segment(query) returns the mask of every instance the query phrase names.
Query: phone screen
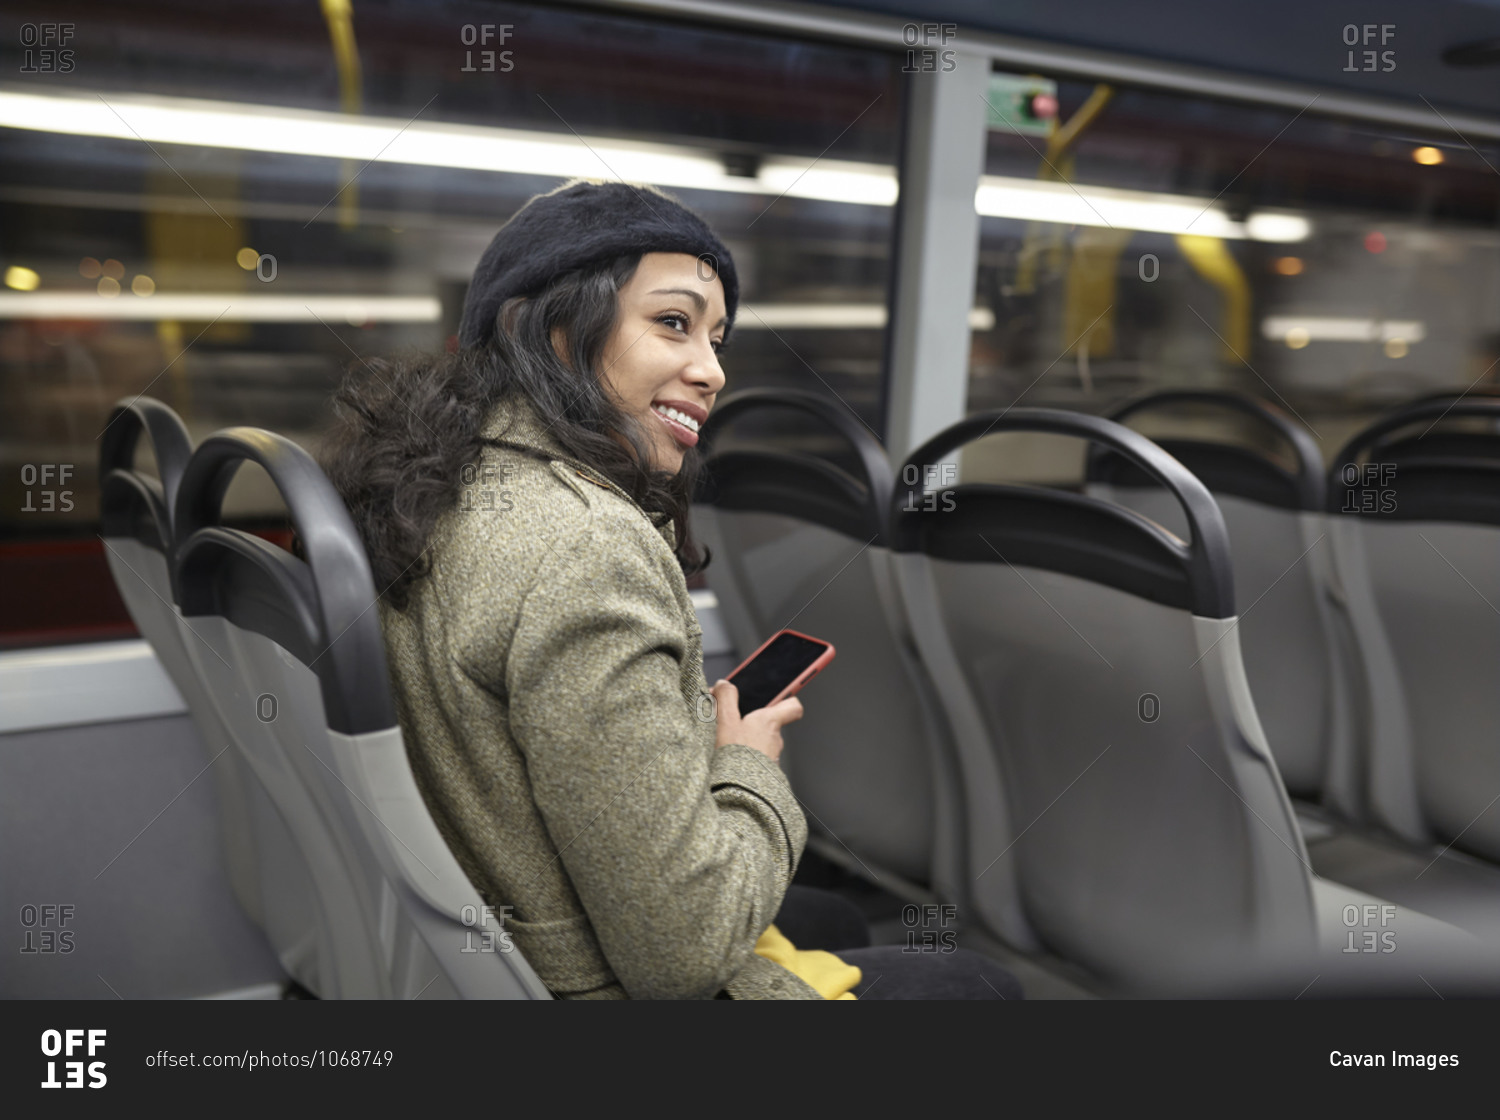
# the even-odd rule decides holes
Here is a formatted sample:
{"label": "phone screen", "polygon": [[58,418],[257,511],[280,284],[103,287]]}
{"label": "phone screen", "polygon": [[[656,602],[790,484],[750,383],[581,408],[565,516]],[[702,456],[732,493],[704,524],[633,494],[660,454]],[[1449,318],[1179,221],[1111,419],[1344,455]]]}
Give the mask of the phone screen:
{"label": "phone screen", "polygon": [[749,662],[728,678],[738,689],[741,716],[766,706],[827,650],[827,643],[814,641],[789,633],[782,633]]}

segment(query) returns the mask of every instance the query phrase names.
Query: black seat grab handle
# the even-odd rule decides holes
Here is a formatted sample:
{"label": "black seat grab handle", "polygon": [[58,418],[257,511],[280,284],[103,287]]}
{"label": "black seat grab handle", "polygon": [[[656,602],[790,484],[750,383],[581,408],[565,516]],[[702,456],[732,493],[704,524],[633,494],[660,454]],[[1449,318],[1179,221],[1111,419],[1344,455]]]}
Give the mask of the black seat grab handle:
{"label": "black seat grab handle", "polygon": [[703,430],[700,441],[706,447],[725,426],[747,412],[770,407],[792,407],[812,414],[823,420],[847,441],[859,456],[869,489],[873,516],[881,532],[875,544],[883,544],[889,537],[889,518],[891,497],[894,489],[894,475],[883,447],[851,410],[806,390],[761,388],[751,388],[732,393],[717,404]]}
{"label": "black seat grab handle", "polygon": [[1465,399],[1490,400],[1500,400],[1500,388],[1492,384],[1481,387],[1472,387],[1468,389],[1454,389],[1421,394],[1396,407],[1402,410],[1437,401],[1453,401]]}
{"label": "black seat grab handle", "polygon": [[[937,463],[953,451],[985,435],[1011,431],[1036,431],[1080,438],[1106,446],[1126,457],[1166,488],[1183,508],[1192,538],[1180,551],[1185,561],[1195,600],[1210,617],[1232,617],[1234,599],[1228,534],[1221,511],[1208,490],[1186,467],[1149,439],[1111,420],[1064,410],[1033,408],[983,411],[959,421],[914,450],[901,467],[901,478],[906,479],[908,466],[916,468],[912,477],[923,478],[925,466]],[[892,514],[897,536],[892,546],[898,551],[911,551],[918,546],[916,519],[896,516],[903,505],[910,510],[922,496],[920,486],[903,487],[893,502]]]}
{"label": "black seat grab handle", "polygon": [[1327,479],[1327,512],[1339,512],[1344,508],[1346,495],[1360,482],[1356,462],[1362,453],[1373,448],[1383,437],[1406,426],[1426,420],[1431,422],[1429,427],[1444,419],[1462,417],[1482,417],[1500,420],[1500,399],[1491,398],[1461,399],[1438,397],[1424,399],[1401,408],[1377,420],[1350,439],[1339,452],[1329,469]]}
{"label": "black seat grab handle", "polygon": [[376,600],[369,562],[360,536],[340,496],[310,454],[291,441],[274,433],[249,426],[221,430],[206,438],[189,460],[177,497],[175,520],[183,553],[191,552],[193,534],[220,526],[223,498],[238,468],[246,461],[256,462],[267,472],[288,508],[313,578],[326,654],[316,667],[320,676],[332,672],[341,695],[356,699],[361,689],[386,688],[386,667],[377,613],[370,609]]}
{"label": "black seat grab handle", "polygon": [[[1295,479],[1300,509],[1319,512],[1325,507],[1325,478],[1322,454],[1311,433],[1276,406],[1245,394],[1210,390],[1165,390],[1134,399],[1109,413],[1108,418],[1119,423],[1139,414],[1182,404],[1193,404],[1232,410],[1251,417],[1272,431],[1291,447],[1297,464]],[[1099,481],[1097,466],[1105,455],[1096,445],[1088,454],[1088,481]]]}
{"label": "black seat grab handle", "polygon": [[188,431],[177,413],[165,404],[148,397],[140,396],[131,399],[122,399],[114,405],[101,440],[99,467],[100,486],[116,470],[133,473],[134,454],[141,434],[146,433],[153,450],[168,515],[173,515],[180,481],[193,450]]}

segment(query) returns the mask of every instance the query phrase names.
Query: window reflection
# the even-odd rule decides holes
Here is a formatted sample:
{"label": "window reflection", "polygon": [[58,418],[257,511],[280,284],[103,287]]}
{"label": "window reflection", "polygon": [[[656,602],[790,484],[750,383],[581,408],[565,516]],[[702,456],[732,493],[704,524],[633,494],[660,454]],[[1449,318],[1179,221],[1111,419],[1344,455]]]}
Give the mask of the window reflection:
{"label": "window reflection", "polygon": [[[1300,418],[1317,436],[1327,457],[1380,410],[1423,392],[1494,385],[1500,351],[1500,237],[1495,218],[1500,189],[1495,151],[1473,148],[1440,125],[1423,134],[1275,109],[1062,81],[1056,123],[1036,131],[1017,118],[992,121],[981,198],[981,246],[975,305],[994,311],[994,327],[973,336],[969,409],[1002,408],[1017,402],[1103,413],[1136,393],[1171,387],[1234,389],[1265,398]],[[1069,450],[1055,453],[1043,474],[1073,482],[1081,459]],[[983,468],[1003,473],[1022,469],[1020,451]],[[1072,144],[1056,141],[1078,123]]]}
{"label": "window reflection", "polygon": [[[735,252],[743,289],[739,326],[725,361],[730,387],[793,386],[837,396],[878,429],[900,101],[899,60],[886,54],[664,22],[515,5],[448,4],[440,12],[412,0],[326,24],[317,5],[265,6],[212,14],[190,4],[114,5],[74,24],[71,72],[29,75],[0,89],[0,512],[4,525],[3,579],[22,593],[8,605],[0,641],[15,646],[131,633],[108,579],[97,537],[97,439],[114,401],[145,392],[178,410],[196,441],[226,425],[270,427],[315,451],[331,393],[346,365],[372,355],[453,345],[469,274],[495,230],[529,197],[573,175],[657,182],[703,214]],[[281,509],[263,481],[247,470],[231,489],[225,509],[239,525],[285,535]],[[69,501],[44,510],[22,469],[66,464]],[[836,455],[835,443],[793,417],[772,417],[767,434]],[[98,602],[82,603],[75,588],[92,580],[103,588]]]}

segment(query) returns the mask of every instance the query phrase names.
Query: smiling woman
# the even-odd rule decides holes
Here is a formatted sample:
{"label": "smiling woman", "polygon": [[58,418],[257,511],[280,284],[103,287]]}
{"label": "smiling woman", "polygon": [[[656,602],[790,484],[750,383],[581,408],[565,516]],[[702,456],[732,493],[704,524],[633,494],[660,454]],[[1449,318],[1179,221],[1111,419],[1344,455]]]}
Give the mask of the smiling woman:
{"label": "smiling woman", "polygon": [[[733,326],[739,291],[731,255],[697,215],[656,190],[578,181],[531,200],[490,242],[467,293],[458,354],[373,364],[348,378],[324,466],[352,511],[372,561],[398,716],[419,789],[460,865],[549,989],[567,998],[852,998],[868,966],[880,998],[922,998],[923,986],[900,980],[912,959],[853,943],[795,946],[775,927],[808,835],[806,821],[779,763],[783,726],[803,715],[795,696],[741,715],[734,685],[703,678],[702,634],[684,577],[700,565],[685,522],[697,461],[698,434],[726,381],[718,357]],[[1001,973],[998,988],[961,952],[939,972],[916,968],[951,998],[1001,998],[1020,989]],[[820,906],[803,889],[788,921],[800,922]]]}
{"label": "smiling woman", "polygon": [[604,378],[629,415],[652,414],[661,424],[652,430],[652,465],[674,473],[681,468],[686,450],[698,445],[698,433],[726,379],[716,356],[723,347],[728,323],[721,284],[712,269],[698,259],[683,253],[648,253],[620,294],[620,326],[604,354]]}
{"label": "smiling woman", "polygon": [[470,503],[486,422],[501,404],[524,403],[571,458],[594,469],[644,510],[672,521],[676,556],[684,574],[696,573],[703,561],[686,527],[687,509],[699,469],[685,421],[673,421],[652,409],[657,401],[701,423],[725,379],[716,359],[731,326],[739,288],[729,253],[699,217],[655,189],[574,182],[532,200],[498,232],[477,266],[467,295],[457,353],[377,359],[355,366],[334,400],[338,418],[321,458],[361,526],[377,585],[397,608],[404,608],[408,589],[429,571],[428,539],[441,513]]}
{"label": "smiling woman", "polygon": [[[466,300],[459,353],[424,360],[416,356],[351,374],[340,393],[340,424],[325,455],[326,469],[355,515],[385,595],[380,610],[402,729],[424,798],[467,875],[497,912],[539,976],[556,995],[587,998],[660,997],[818,998],[819,991],[753,949],[779,908],[805,841],[806,826],[776,760],[782,724],[801,715],[795,699],[740,718],[730,686],[720,685],[718,715],[705,722],[700,634],[683,575],[699,563],[685,528],[697,433],[725,379],[716,355],[732,324],[738,290],[730,255],[699,217],[662,193],[621,185],[578,182],[534,198],[498,232],[479,263]],[[505,485],[500,500],[484,500],[490,485]]]}

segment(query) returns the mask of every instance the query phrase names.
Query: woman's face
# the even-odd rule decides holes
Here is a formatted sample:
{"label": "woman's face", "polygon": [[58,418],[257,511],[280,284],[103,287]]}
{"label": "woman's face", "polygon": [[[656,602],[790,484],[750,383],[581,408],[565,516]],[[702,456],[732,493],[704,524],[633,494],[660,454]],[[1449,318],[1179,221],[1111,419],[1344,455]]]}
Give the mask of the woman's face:
{"label": "woman's face", "polygon": [[708,264],[689,254],[655,252],[644,254],[630,280],[619,291],[619,319],[602,355],[602,379],[625,411],[637,419],[652,442],[652,468],[676,473],[680,469],[686,449],[697,444],[699,430],[726,380],[716,355],[725,333],[726,308],[722,284]]}

